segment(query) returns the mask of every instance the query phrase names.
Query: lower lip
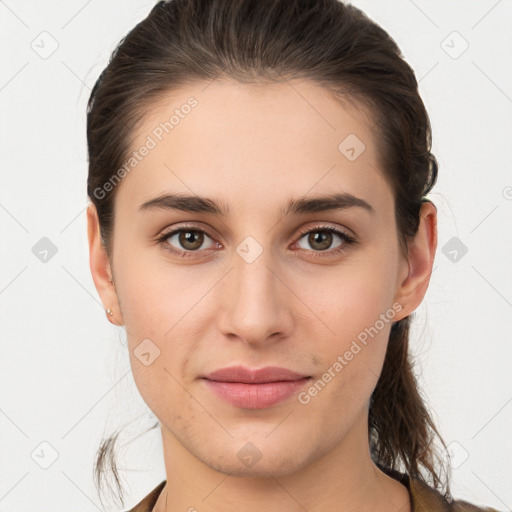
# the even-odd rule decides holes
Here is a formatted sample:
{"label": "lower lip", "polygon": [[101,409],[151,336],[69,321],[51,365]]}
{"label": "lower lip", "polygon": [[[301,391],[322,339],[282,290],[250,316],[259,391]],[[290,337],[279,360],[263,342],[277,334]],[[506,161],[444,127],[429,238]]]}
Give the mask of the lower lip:
{"label": "lower lip", "polygon": [[311,379],[307,377],[299,380],[271,382],[254,384],[235,382],[223,382],[203,379],[211,391],[221,398],[235,406],[247,409],[259,409],[269,407],[287,399],[303,387]]}

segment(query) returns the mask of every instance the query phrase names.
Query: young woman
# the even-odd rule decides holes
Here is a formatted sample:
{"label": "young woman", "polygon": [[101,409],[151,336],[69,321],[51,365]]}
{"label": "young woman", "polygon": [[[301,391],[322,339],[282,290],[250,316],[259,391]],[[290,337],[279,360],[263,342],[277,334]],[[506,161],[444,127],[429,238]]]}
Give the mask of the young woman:
{"label": "young woman", "polygon": [[[436,453],[435,439],[442,441],[417,388],[407,350],[411,316],[427,292],[437,244],[436,207],[426,196],[437,181],[437,162],[431,151],[430,123],[413,72],[388,34],[358,9],[335,0],[174,0],[160,3],[123,39],[94,87],[89,102],[87,132],[89,153],[88,226],[91,272],[110,322],[125,327],[135,383],[161,428],[167,477],[131,511],[379,511],[383,512],[488,510],[451,498],[448,455]],[[99,484],[113,443],[107,439],[99,451],[96,469]]]}

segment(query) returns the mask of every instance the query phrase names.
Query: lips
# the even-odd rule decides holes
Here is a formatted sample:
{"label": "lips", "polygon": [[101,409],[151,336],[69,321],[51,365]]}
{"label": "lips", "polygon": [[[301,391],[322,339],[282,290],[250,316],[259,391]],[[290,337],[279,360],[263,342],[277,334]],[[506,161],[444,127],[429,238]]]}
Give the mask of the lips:
{"label": "lips", "polygon": [[300,374],[282,367],[267,367],[253,370],[239,366],[234,367],[224,368],[210,373],[202,378],[207,390],[224,401],[236,407],[246,409],[262,409],[270,407],[286,400],[301,390],[312,377]]}
{"label": "lips", "polygon": [[256,383],[262,383],[286,381],[293,381],[303,379],[310,376],[297,373],[283,367],[270,366],[259,369],[250,369],[240,366],[234,366],[217,370],[211,373],[207,374],[204,378],[211,380],[222,382],[232,382],[247,383],[251,384]]}

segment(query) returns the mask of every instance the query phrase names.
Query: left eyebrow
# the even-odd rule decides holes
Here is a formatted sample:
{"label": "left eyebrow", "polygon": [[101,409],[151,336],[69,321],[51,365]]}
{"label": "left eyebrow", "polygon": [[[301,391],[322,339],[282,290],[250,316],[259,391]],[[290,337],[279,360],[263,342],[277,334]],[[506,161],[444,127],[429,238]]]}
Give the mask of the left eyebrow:
{"label": "left eyebrow", "polygon": [[349,193],[338,193],[325,196],[315,197],[308,199],[290,200],[286,208],[281,210],[282,217],[292,214],[301,214],[332,210],[341,210],[353,207],[360,207],[375,215],[375,209],[366,201]]}

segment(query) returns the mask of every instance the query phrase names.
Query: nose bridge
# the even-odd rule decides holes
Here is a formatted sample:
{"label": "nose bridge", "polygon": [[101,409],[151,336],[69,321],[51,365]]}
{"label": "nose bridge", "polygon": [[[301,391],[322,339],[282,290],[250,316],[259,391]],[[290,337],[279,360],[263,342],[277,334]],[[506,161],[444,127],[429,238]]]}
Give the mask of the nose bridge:
{"label": "nose bridge", "polygon": [[253,237],[247,237],[236,247],[236,251],[233,255],[233,270],[229,276],[229,281],[223,301],[225,306],[222,327],[224,334],[229,335],[235,335],[247,342],[255,343],[263,342],[272,334],[284,332],[287,328],[285,324],[285,304],[280,300],[282,284],[271,269],[276,266],[273,261],[271,248],[262,244]]}

